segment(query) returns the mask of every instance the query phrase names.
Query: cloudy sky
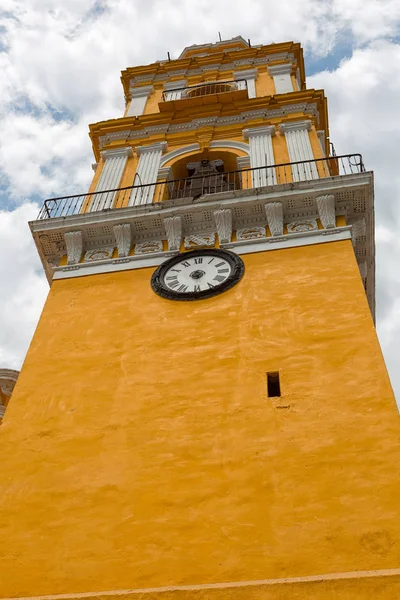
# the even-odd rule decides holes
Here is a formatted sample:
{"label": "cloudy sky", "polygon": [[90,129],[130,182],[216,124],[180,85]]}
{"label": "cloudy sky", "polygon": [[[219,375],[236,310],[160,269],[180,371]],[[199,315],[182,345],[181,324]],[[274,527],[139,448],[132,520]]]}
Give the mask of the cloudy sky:
{"label": "cloudy sky", "polygon": [[121,69],[166,58],[168,50],[174,59],[186,45],[217,41],[219,30],[224,40],[239,35],[255,44],[299,40],[304,47],[309,87],[325,88],[329,104],[331,138],[338,154],[362,152],[367,169],[375,170],[376,231],[377,235],[377,323],[380,340],[396,394],[400,398],[400,243],[400,170],[397,164],[400,129],[400,0],[393,0],[179,0],[0,0],[0,367],[20,368],[48,291],[48,287],[26,222],[36,216],[43,198],[85,191],[91,179],[92,150],[87,132],[89,123],[123,115],[123,94],[119,79]]}

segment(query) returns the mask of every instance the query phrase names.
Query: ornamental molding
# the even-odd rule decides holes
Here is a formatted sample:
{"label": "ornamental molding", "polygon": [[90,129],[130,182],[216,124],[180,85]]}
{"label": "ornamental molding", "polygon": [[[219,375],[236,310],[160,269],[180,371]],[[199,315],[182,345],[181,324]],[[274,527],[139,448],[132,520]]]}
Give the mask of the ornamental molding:
{"label": "ornamental molding", "polygon": [[[330,231],[330,235],[326,235],[326,231],[320,230],[288,235],[277,238],[267,237],[261,237],[257,239],[249,239],[223,244],[221,248],[230,250],[240,255],[280,249],[325,243],[344,240],[351,238],[349,227],[340,227]],[[123,259],[116,259],[87,263],[81,263],[73,267],[58,267],[54,275],[55,280],[98,274],[158,266],[171,257],[177,254],[177,252],[157,252],[143,255],[133,255]]]}
{"label": "ornamental molding", "polygon": [[292,71],[293,66],[292,63],[283,63],[285,64],[272,65],[268,66],[268,71],[272,77],[285,74],[290,74]]}
{"label": "ornamental molding", "polygon": [[160,165],[160,167],[164,167],[167,163],[177,157],[182,156],[191,152],[200,150],[200,143],[194,143],[171,151],[165,154],[162,158]]}
{"label": "ornamental molding", "polygon": [[334,228],[336,225],[335,198],[335,197],[332,193],[327,195],[319,196],[316,199],[316,203],[320,219],[322,224],[325,229]]}
{"label": "ornamental molding", "polygon": [[[215,116],[202,119],[200,118],[177,124],[165,124],[139,129],[109,133],[99,137],[100,149],[113,141],[124,140],[124,141],[147,137],[154,134],[164,134],[195,130],[204,126],[222,126],[238,124],[243,124],[256,118],[264,118],[268,120],[275,118],[284,117],[293,113],[304,112],[318,118],[317,103],[304,103],[290,104],[278,109],[265,109],[250,111],[245,111],[237,115],[222,117]],[[286,123],[285,126],[291,125],[291,123]]]}
{"label": "ornamental molding", "polygon": [[206,247],[212,247],[215,245],[215,241],[216,237],[214,233],[210,234],[203,234],[205,235],[199,234],[189,235],[184,237],[184,245],[185,249],[192,249]]}
{"label": "ornamental molding", "polygon": [[272,136],[276,135],[276,128],[273,124],[268,126],[263,126],[252,128],[244,129],[242,133],[245,140],[246,139],[250,139],[254,137],[261,136]]}
{"label": "ornamental molding", "polygon": [[251,160],[249,155],[245,156],[237,157],[236,162],[237,160],[237,165],[239,170],[247,169],[251,168]]}
{"label": "ornamental molding", "polygon": [[138,84],[156,82],[163,82],[175,77],[180,77],[184,78],[192,75],[209,71],[217,71],[219,72],[230,71],[242,66],[267,65],[272,62],[283,61],[288,61],[295,62],[295,57],[293,53],[288,52],[272,54],[262,57],[256,58],[248,58],[233,60],[232,62],[214,65],[197,65],[185,69],[181,69],[165,73],[141,75],[130,79],[130,87],[134,87]]}
{"label": "ornamental molding", "polygon": [[181,246],[182,240],[182,220],[181,216],[174,216],[172,217],[168,217],[163,220],[168,242],[168,251],[179,251]]}
{"label": "ornamental molding", "polygon": [[163,244],[162,241],[158,240],[152,240],[150,241],[143,242],[135,245],[135,254],[146,254],[151,253],[162,252],[163,248]]}
{"label": "ornamental molding", "polygon": [[283,123],[279,125],[279,131],[282,133],[301,130],[311,130],[312,126],[312,124],[311,120],[300,120],[302,121],[289,122]]}
{"label": "ornamental molding", "polygon": [[[113,227],[122,224],[130,224],[133,245],[166,238],[163,219],[178,216],[182,218],[182,227],[186,236],[216,234],[217,229],[213,212],[229,208],[232,212],[232,230],[256,227],[264,227],[267,223],[266,203],[279,202],[283,207],[283,220],[285,224],[301,221],[310,221],[320,219],[316,199],[325,195],[333,195],[335,200],[335,213],[345,217],[353,236],[357,261],[367,263],[368,271],[365,285],[372,312],[374,312],[374,237],[372,172],[354,174],[247,189],[227,191],[198,197],[195,202],[190,198],[179,198],[154,204],[133,206],[123,208],[51,218],[31,222],[30,227],[49,281],[60,271],[60,277],[75,277],[74,273],[92,273],[87,264],[108,265],[105,271],[110,272],[118,263],[114,260],[129,262],[133,255],[101,261],[91,261],[87,263],[75,263],[59,267],[61,258],[67,254],[65,234],[82,234],[82,244],[84,251],[116,245]],[[335,240],[337,228],[331,228],[279,235],[279,230],[268,244],[273,244],[281,238],[314,233]],[[240,162],[249,157],[238,157]],[[162,257],[167,253],[161,251]]]}
{"label": "ornamental molding", "polygon": [[114,224],[113,229],[118,250],[118,257],[125,257],[129,255],[131,249],[132,243],[131,225],[128,223],[123,224],[115,225]]}
{"label": "ornamental molding", "polygon": [[188,83],[186,79],[183,79],[176,81],[177,80],[165,82],[163,87],[165,91],[168,91],[182,89],[187,87]]}
{"label": "ornamental molding", "polygon": [[157,181],[168,181],[173,179],[173,175],[172,168],[168,166],[169,167],[165,167],[159,168],[157,175]]}
{"label": "ornamental molding", "polygon": [[91,261],[104,260],[112,257],[114,249],[114,246],[110,247],[98,248],[86,251],[84,257],[84,262]]}
{"label": "ornamental molding", "polygon": [[258,70],[257,68],[253,68],[251,69],[247,69],[236,71],[233,72],[233,76],[235,81],[242,79],[256,79],[258,74]]}
{"label": "ornamental molding", "polygon": [[281,202],[271,202],[264,205],[266,215],[269,228],[273,237],[283,235],[283,206]]}
{"label": "ornamental molding", "polygon": [[104,161],[110,158],[127,157],[132,157],[133,153],[132,148],[129,146],[127,147],[112,149],[105,150],[100,153],[101,157]]}
{"label": "ornamental molding", "polygon": [[303,220],[299,220],[287,223],[286,224],[287,229],[288,233],[295,233],[306,232],[318,229],[318,225],[316,219],[305,219]]}
{"label": "ornamental molding", "polygon": [[148,153],[153,152],[164,152],[167,148],[167,142],[157,142],[150,145],[142,146],[137,146],[135,149],[138,156]]}
{"label": "ornamental molding", "polygon": [[154,89],[153,85],[147,85],[149,86],[131,87],[130,86],[129,92],[131,96],[131,98],[138,97],[142,97],[150,95],[154,90]]}
{"label": "ornamental molding", "polygon": [[75,264],[79,262],[81,258],[83,250],[83,246],[82,231],[64,232],[64,236],[67,253],[67,260],[69,265]]}
{"label": "ornamental molding", "polygon": [[216,225],[219,241],[220,244],[225,243],[230,243],[232,236],[232,213],[231,209],[220,209],[213,212]]}
{"label": "ornamental molding", "polygon": [[250,240],[262,238],[266,238],[266,230],[264,226],[255,226],[236,230],[236,236],[237,240]]}
{"label": "ornamental molding", "polygon": [[238,141],[228,140],[220,140],[216,141],[211,141],[209,145],[210,149],[221,148],[225,148],[239,150],[245,152],[248,156],[250,153],[250,147],[248,143]]}

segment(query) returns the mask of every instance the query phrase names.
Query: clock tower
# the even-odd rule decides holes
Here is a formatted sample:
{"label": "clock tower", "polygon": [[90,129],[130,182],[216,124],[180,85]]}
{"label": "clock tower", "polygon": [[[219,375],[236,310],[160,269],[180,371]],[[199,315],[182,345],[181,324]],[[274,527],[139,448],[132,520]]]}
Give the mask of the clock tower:
{"label": "clock tower", "polygon": [[396,598],[400,596],[399,417],[375,330],[373,177],[359,154],[336,155],[330,142],[326,99],[322,90],[307,89],[301,46],[292,42],[252,47],[239,36],[231,40],[185,48],[179,58],[127,69],[121,73],[127,108],[121,116],[89,126],[96,163],[91,188],[80,195],[47,199],[30,227],[50,285],[49,295],[0,429],[0,446],[4,457],[0,482],[0,598],[122,600],[263,600]]}

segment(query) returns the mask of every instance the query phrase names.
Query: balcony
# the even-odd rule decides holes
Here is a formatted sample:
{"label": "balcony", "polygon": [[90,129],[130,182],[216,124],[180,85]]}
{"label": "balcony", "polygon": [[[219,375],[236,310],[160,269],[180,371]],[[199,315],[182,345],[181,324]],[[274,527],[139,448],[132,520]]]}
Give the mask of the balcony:
{"label": "balcony", "polygon": [[239,170],[227,172],[216,172],[206,175],[189,177],[184,179],[163,181],[83,194],[46,199],[38,215],[38,220],[82,214],[138,206],[161,203],[173,200],[182,200],[186,199],[190,202],[204,196],[219,194],[225,192],[235,192],[292,183],[319,180],[326,178],[366,172],[360,153],[306,161],[300,161],[270,166]]}
{"label": "balcony", "polygon": [[351,239],[371,309],[374,315],[374,242],[373,173],[365,171],[361,155],[352,154],[271,166],[224,172],[223,161],[206,161],[201,176],[197,166],[191,177],[158,181],[146,184],[49,199],[45,201],[37,219],[29,224],[49,282],[56,279],[157,265],[176,252],[216,244],[239,254]]}
{"label": "balcony", "polygon": [[191,86],[172,89],[164,91],[162,95],[162,101],[165,102],[181,99],[187,99],[198,98],[204,96],[234,92],[241,90],[247,90],[247,81],[243,79],[244,80],[207,82]]}

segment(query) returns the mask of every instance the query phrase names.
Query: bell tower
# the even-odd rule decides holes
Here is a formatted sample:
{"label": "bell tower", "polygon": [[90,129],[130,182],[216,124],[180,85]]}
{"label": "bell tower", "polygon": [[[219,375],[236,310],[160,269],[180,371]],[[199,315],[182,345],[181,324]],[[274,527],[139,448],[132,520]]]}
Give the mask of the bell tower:
{"label": "bell tower", "polygon": [[47,199],[30,227],[50,285],[49,295],[0,429],[2,454],[0,534],[0,598],[123,600],[259,600],[396,598],[400,596],[400,557],[399,482],[395,469],[400,460],[398,413],[374,326],[374,238],[373,173],[366,169],[360,154],[336,155],[330,142],[325,92],[306,87],[302,48],[291,42],[251,47],[239,36],[231,40],[185,48],[178,59],[125,69],[121,78],[126,100],[124,115],[89,126],[96,163],[91,188],[80,195]]}

